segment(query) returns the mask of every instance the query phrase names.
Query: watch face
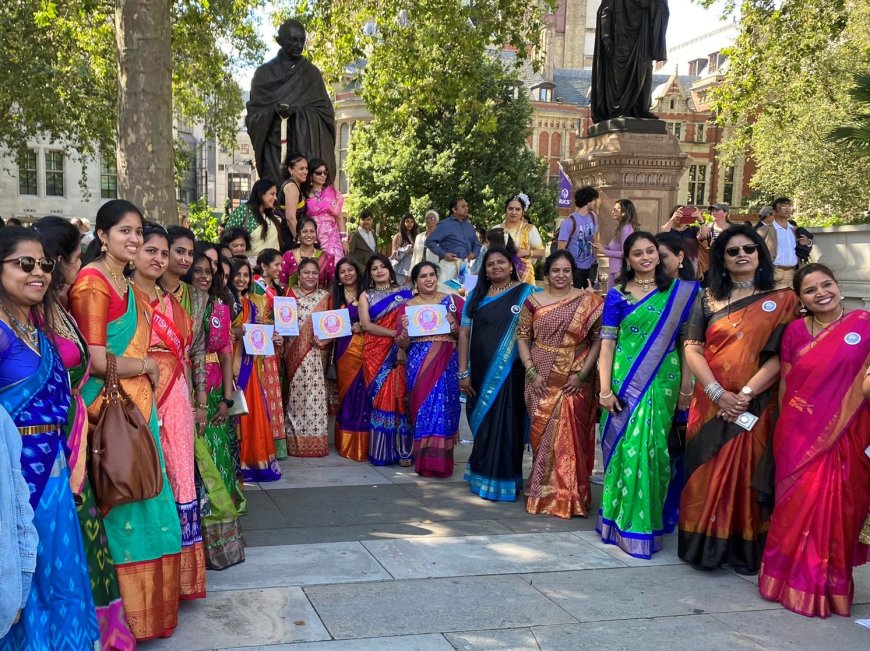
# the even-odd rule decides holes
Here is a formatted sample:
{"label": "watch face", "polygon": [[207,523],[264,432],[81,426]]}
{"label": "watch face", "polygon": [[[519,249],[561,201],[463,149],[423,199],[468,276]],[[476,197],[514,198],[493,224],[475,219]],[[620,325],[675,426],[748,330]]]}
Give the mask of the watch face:
{"label": "watch face", "polygon": [[742,393],[746,395],[750,395],[752,392],[751,388],[750,388],[747,386],[746,386],[741,389]]}

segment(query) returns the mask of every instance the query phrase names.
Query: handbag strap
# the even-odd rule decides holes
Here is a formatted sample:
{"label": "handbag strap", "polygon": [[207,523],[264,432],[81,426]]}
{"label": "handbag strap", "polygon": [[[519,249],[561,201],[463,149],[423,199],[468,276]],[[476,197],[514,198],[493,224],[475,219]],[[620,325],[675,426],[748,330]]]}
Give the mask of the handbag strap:
{"label": "handbag strap", "polygon": [[128,394],[120,383],[117,370],[117,359],[115,355],[107,353],[106,360],[106,375],[105,379],[106,393],[106,399],[119,398],[129,402],[130,399]]}

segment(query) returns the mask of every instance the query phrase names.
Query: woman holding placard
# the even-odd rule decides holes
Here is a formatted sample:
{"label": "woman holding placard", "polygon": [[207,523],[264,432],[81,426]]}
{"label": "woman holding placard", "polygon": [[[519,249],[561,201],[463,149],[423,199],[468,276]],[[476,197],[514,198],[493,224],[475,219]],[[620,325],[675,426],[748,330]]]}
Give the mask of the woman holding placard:
{"label": "woman holding placard", "polygon": [[[269,418],[278,461],[288,457],[281,380],[280,356],[276,355],[256,356],[256,369],[264,391],[269,413]],[[281,253],[274,249],[266,249],[257,256],[257,265],[260,269],[260,274],[255,274],[251,286],[251,295],[262,296],[264,311],[262,323],[274,324],[274,298],[284,294],[284,289],[278,282],[283,262]]]}
{"label": "woman holding placard", "polygon": [[[403,330],[397,342],[399,347],[407,349],[406,378],[414,436],[413,453],[416,471],[420,476],[445,478],[452,477],[454,465],[453,456],[454,443],[458,435],[460,411],[457,352],[456,353],[460,314],[464,304],[463,299],[453,294],[445,294],[438,291],[438,265],[424,260],[413,267],[410,276],[418,295],[399,308],[403,324]],[[449,332],[409,337],[410,322],[405,309],[427,305],[443,307]]]}
{"label": "woman holding placard", "polygon": [[329,292],[318,287],[320,271],[317,259],[302,259],[298,271],[298,285],[292,289],[291,294],[297,300],[299,335],[291,339],[284,359],[289,385],[286,413],[288,452],[293,457],[322,457],[328,455],[328,395],[325,375],[327,351],[331,341],[321,342],[315,337],[311,313],[329,310]]}
{"label": "woman holding placard", "polygon": [[405,407],[406,390],[403,351],[400,357],[397,340],[401,331],[399,307],[413,296],[409,290],[399,288],[394,271],[388,257],[375,253],[366,264],[365,284],[367,288],[360,298],[360,322],[366,334],[363,361],[364,376],[371,401],[369,461],[376,466],[396,464],[407,467],[412,463],[413,438]]}
{"label": "woman holding placard", "polygon": [[523,486],[523,447],[526,413],[523,401],[524,373],[517,353],[516,338],[521,306],[537,288],[519,281],[512,255],[503,246],[490,246],[483,259],[478,283],[465,304],[459,333],[458,374],[460,388],[467,398],[466,407],[469,423],[474,439],[474,445],[464,477],[474,493],[485,499],[515,501]]}
{"label": "woman holding placard", "polygon": [[[281,472],[276,460],[276,453],[270,418],[269,404],[257,368],[256,355],[250,354],[244,343],[246,329],[244,325],[264,323],[265,313],[264,297],[251,295],[252,270],[246,259],[236,258],[232,266],[229,286],[233,301],[233,324],[232,333],[235,339],[235,349],[233,370],[237,385],[244,393],[249,413],[239,418],[240,458],[242,478],[247,482],[261,482],[276,481],[281,478]],[[273,341],[277,347],[280,337]],[[253,334],[251,340],[256,344]]]}
{"label": "woman holding placard", "polygon": [[369,446],[369,427],[370,407],[363,370],[364,336],[359,320],[359,298],[363,292],[363,279],[361,270],[353,259],[345,257],[338,262],[333,283],[330,309],[348,309],[353,334],[335,339],[333,358],[336,374],[338,409],[335,419],[335,446],[339,455],[357,461],[367,461]]}

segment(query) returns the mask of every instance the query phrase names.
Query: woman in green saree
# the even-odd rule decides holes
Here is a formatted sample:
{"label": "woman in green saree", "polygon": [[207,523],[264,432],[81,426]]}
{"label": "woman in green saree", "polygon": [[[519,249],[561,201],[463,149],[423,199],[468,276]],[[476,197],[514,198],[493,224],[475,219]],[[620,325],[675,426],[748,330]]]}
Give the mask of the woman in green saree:
{"label": "woman in green saree", "polygon": [[661,265],[656,241],[652,234],[640,230],[628,236],[623,248],[623,271],[618,283],[607,294],[602,321],[599,372],[601,387],[599,401],[604,411],[600,422],[605,476],[597,529],[605,543],[617,545],[631,556],[648,559],[662,548],[663,508],[670,480],[670,470],[667,441],[678,400],[681,408],[686,408],[691,395],[691,376],[681,372],[682,361],[675,344],[681,328],[686,321],[698,289],[697,283],[670,279]]}

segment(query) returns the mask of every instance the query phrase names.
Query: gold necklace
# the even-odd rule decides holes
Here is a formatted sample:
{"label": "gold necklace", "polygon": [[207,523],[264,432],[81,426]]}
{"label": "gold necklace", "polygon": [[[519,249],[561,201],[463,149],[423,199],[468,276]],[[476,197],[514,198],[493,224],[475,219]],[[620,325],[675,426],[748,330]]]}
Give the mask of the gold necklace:
{"label": "gold necklace", "polygon": [[[735,323],[731,321],[731,295],[729,294],[727,305],[727,320],[731,327],[735,328],[742,324],[746,314],[746,309],[745,307],[739,321]],[[750,296],[754,296],[756,292],[754,289]]]}
{"label": "gold necklace", "polygon": [[345,287],[344,291],[345,301],[347,305],[357,305],[358,295],[354,292],[349,292]]}
{"label": "gold necklace", "polygon": [[653,286],[655,282],[655,278],[651,278],[646,280],[641,280],[636,277],[632,279],[635,284],[643,293],[647,293],[652,290]]}
{"label": "gold necklace", "polygon": [[125,276],[123,286],[115,273],[104,259],[102,259],[103,264],[111,277],[116,289],[118,290],[121,295],[126,295],[129,289],[129,282]]}
{"label": "gold necklace", "polygon": [[500,293],[508,289],[514,285],[514,280],[510,280],[505,286],[498,288],[491,286],[488,291],[494,294]]}
{"label": "gold necklace", "polygon": [[28,324],[26,325],[19,320],[6,305],[5,302],[0,302],[0,306],[10,319],[12,322],[14,327],[25,337],[31,348],[38,349],[38,332],[36,326],[30,322],[28,317]]}
{"label": "gold necklace", "polygon": [[434,299],[425,299],[422,295],[418,294],[413,299],[416,304],[436,304],[440,303],[443,299],[443,295],[436,293]]}
{"label": "gold necklace", "polygon": [[812,315],[811,335],[814,340],[816,337],[815,329],[815,325],[819,325],[821,329],[819,333],[829,326],[834,324],[840,321],[844,318],[845,314],[845,308],[841,308],[841,314],[835,319],[830,322],[826,323],[822,322],[818,320],[815,314]]}

